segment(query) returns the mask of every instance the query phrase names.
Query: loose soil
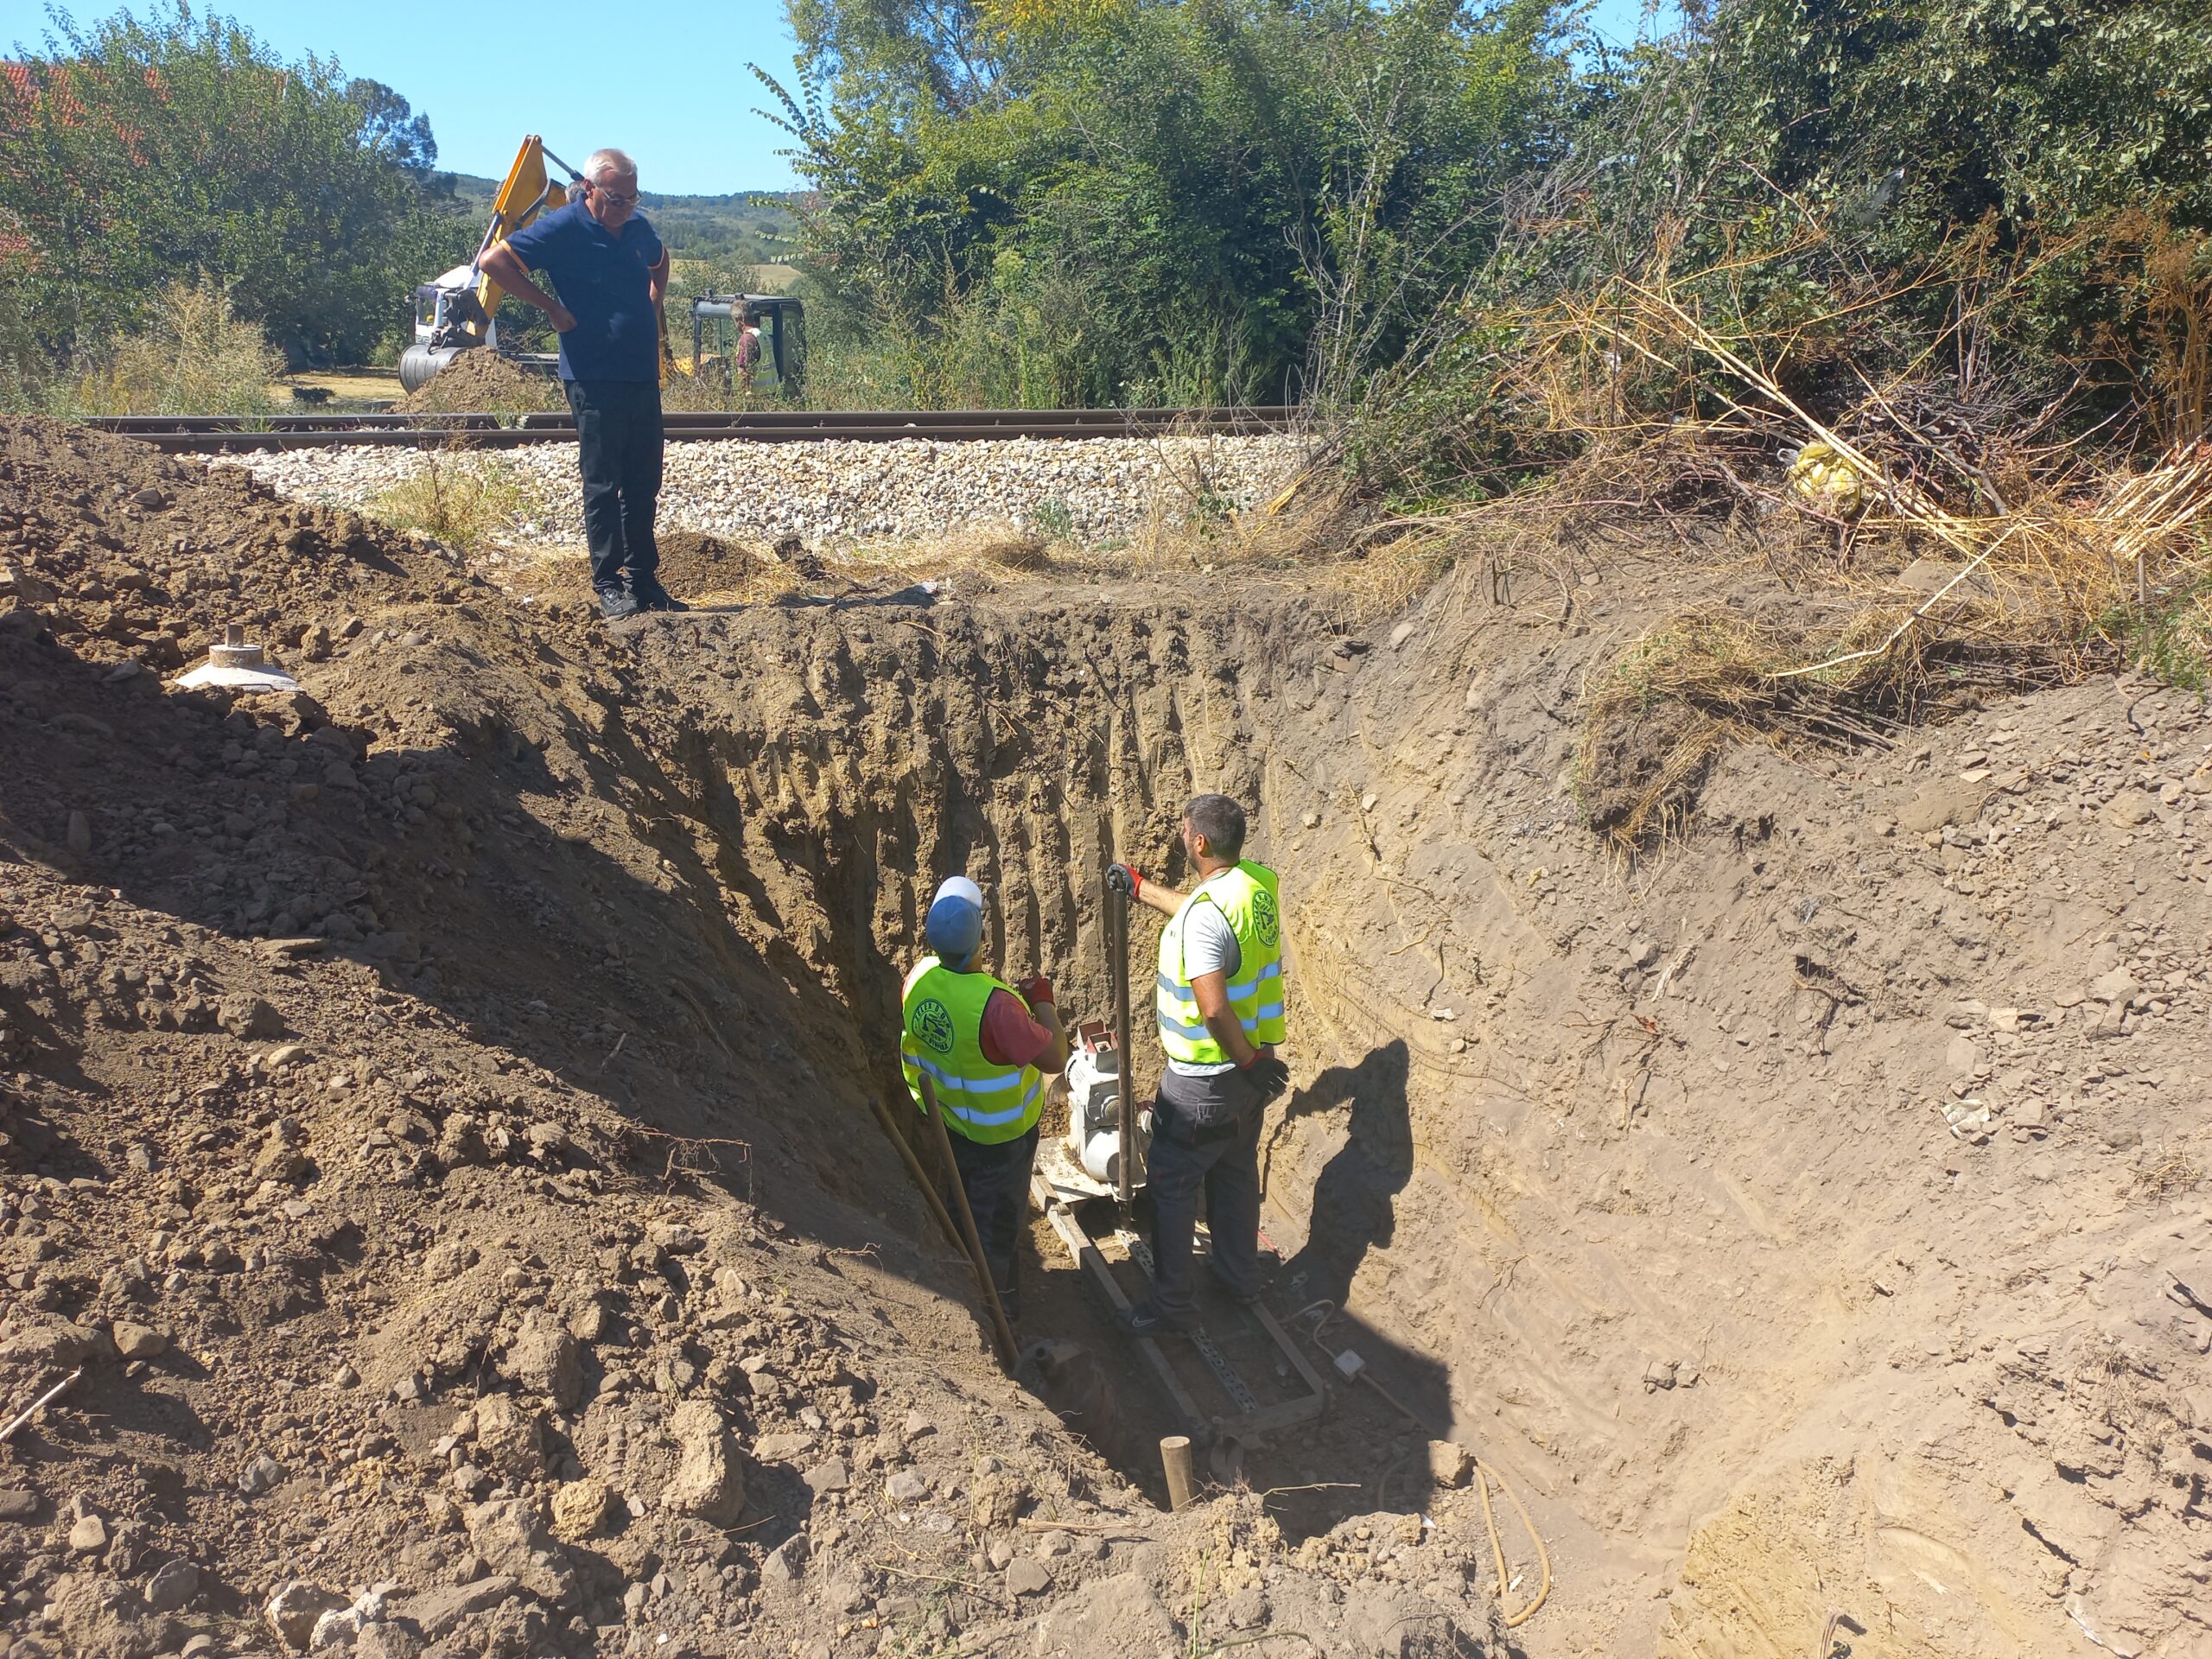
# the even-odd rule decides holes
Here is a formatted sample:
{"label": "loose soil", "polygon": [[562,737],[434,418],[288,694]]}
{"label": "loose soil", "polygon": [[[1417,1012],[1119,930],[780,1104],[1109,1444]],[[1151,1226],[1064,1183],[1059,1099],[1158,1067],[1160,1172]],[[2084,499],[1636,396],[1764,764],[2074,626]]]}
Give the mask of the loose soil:
{"label": "loose soil", "polygon": [[[1974,710],[1885,753],[1723,753],[1660,855],[1627,865],[1578,817],[1577,709],[1586,680],[1656,616],[1764,580],[1586,550],[1535,602],[1453,575],[1372,630],[1352,627],[1340,569],[1090,582],[1010,569],[923,605],[862,571],[821,571],[838,598],[592,624],[579,598],[122,442],[28,421],[0,435],[0,1408],[84,1374],[0,1452],[0,1622],[18,1655],[275,1651],[315,1641],[358,1654],[1213,1653],[1231,1643],[1348,1654],[1772,1656],[1840,1639],[1864,1656],[2203,1652],[2212,1216],[2204,1205],[2209,725],[2196,699],[2111,680]],[[868,1105],[891,1103],[899,982],[935,880],[963,869],[992,897],[988,953],[1003,973],[1052,972],[1076,1015],[1104,1011],[1099,866],[1114,855],[1179,882],[1178,810],[1200,787],[1255,803],[1253,851],[1284,874],[1294,1085],[1264,1136],[1274,1311],[1317,1357],[1356,1351],[1382,1389],[1338,1388],[1321,1425],[1256,1447],[1179,1516],[1156,1508],[1161,1408],[1048,1232],[1030,1260],[1025,1341],[1074,1344],[1119,1399],[1113,1463],[1065,1429],[1070,1363],[997,1375],[958,1264]],[[1550,1552],[1550,1599],[1509,1634],[1483,1509],[1443,1440],[1471,1448],[1524,1497]],[[235,700],[162,685],[228,621],[274,643],[303,690]],[[1507,1518],[1509,1609],[1536,1594],[1535,1554]],[[671,546],[687,583],[744,560]]]}
{"label": "loose soil", "polygon": [[480,348],[461,352],[416,392],[402,397],[392,407],[397,413],[525,412],[559,410],[565,406],[558,383],[548,376],[529,373],[494,350]]}

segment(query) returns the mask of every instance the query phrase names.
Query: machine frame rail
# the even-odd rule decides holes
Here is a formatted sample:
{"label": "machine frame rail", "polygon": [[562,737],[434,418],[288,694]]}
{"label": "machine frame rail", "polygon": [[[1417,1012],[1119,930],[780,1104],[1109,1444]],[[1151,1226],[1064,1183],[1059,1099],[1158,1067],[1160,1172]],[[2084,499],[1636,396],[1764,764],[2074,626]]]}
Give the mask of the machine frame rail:
{"label": "machine frame rail", "polygon": [[[1204,1408],[1165,1351],[1164,1340],[1149,1337],[1129,1338],[1186,1433],[1205,1446],[1231,1439],[1249,1447],[1270,1433],[1321,1415],[1328,1395],[1323,1378],[1264,1305],[1255,1304],[1246,1311],[1288,1364],[1289,1379],[1306,1391],[1266,1405],[1206,1331],[1165,1340],[1191,1342],[1230,1410],[1210,1412]],[[1089,1273],[1116,1320],[1128,1312],[1130,1300],[1103,1250],[1084,1225],[1080,1214],[1039,1174],[1033,1176],[1032,1196],[1077,1264]],[[1150,1255],[1141,1237],[1116,1228],[1132,1260],[1149,1274]],[[1111,1199],[1084,1205],[1112,1211]]]}

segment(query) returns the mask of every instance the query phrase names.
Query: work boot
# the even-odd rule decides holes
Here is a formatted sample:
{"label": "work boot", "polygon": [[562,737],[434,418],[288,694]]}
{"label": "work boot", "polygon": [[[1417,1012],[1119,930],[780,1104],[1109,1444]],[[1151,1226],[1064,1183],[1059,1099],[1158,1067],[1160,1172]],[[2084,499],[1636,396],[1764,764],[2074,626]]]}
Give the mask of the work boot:
{"label": "work boot", "polygon": [[1264,1294],[1265,1286],[1249,1290],[1239,1289],[1217,1270],[1209,1268],[1209,1275],[1219,1293],[1240,1307],[1249,1308],[1260,1303]]}
{"label": "work boot", "polygon": [[1148,1299],[1132,1306],[1122,1317],[1122,1323],[1129,1332],[1136,1336],[1187,1335],[1197,1326],[1192,1322],[1171,1318],[1160,1310]]}
{"label": "work boot", "polygon": [[632,580],[631,590],[639,608],[646,611],[674,613],[689,612],[690,607],[670,594],[655,576],[648,575]]}
{"label": "work boot", "polygon": [[638,615],[644,607],[628,589],[602,589],[598,593],[602,619],[610,622],[626,619]]}

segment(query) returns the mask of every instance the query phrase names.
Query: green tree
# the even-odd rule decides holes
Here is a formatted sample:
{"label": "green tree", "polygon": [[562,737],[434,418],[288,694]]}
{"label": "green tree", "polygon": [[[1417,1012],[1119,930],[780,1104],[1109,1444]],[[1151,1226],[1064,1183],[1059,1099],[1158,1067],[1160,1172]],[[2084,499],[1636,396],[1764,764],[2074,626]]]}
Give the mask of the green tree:
{"label": "green tree", "polygon": [[1452,0],[1290,4],[1267,0],[793,0],[807,85],[782,102],[818,205],[804,217],[804,258],[833,332],[896,340],[923,372],[910,389],[924,402],[1001,397],[1119,404],[1170,397],[1279,398],[1310,387],[1340,391],[1391,354],[1423,315],[1489,256],[1503,183],[1549,154],[1567,67],[1552,6],[1540,0],[1479,9]]}
{"label": "green tree", "polygon": [[25,53],[22,77],[0,80],[0,268],[41,349],[59,358],[81,353],[143,324],[170,282],[201,276],[223,283],[241,315],[260,324],[296,359],[365,357],[403,326],[413,283],[466,257],[474,233],[429,171],[436,152],[427,123],[387,87],[343,79],[336,63],[313,58],[288,65],[234,22],[180,3],[173,12],[146,21],[125,11],[86,29],[57,11],[42,53]]}

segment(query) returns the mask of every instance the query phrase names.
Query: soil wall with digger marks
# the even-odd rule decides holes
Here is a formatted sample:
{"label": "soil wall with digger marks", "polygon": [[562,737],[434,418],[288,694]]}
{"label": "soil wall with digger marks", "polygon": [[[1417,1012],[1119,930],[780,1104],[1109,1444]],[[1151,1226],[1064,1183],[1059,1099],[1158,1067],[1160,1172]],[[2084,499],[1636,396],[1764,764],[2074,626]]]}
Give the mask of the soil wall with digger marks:
{"label": "soil wall with digger marks", "polygon": [[[25,1651],[168,1652],[199,1629],[243,1651],[289,1641],[261,1609],[295,1580],[348,1609],[355,1651],[851,1653],[944,1646],[1186,1651],[1272,1630],[1341,1652],[1794,1654],[1839,1632],[1857,1654],[2201,1653],[2212,1229],[2203,1205],[2208,727],[2195,699],[2109,681],[1995,707],[1866,755],[1726,757],[1677,843],[1629,865],[1579,829],[1577,718],[1586,677],[1703,578],[1623,551],[1567,573],[1540,607],[1447,576],[1389,628],[1352,629],[1330,571],[1078,585],[1046,572],[915,607],[893,591],[599,627],[492,586],[441,548],[30,423],[10,430],[0,748],[6,1161],[0,1370],[8,1402],[82,1358],[85,1395],[0,1453],[5,1625]],[[1001,970],[1052,972],[1072,1013],[1103,1012],[1098,868],[1114,852],[1175,883],[1179,807],[1197,787],[1239,794],[1285,883],[1294,1083],[1263,1142],[1280,1313],[1363,1356],[1390,1395],[1340,1389],[1322,1426],[1248,1460],[1245,1489],[1168,1518],[1107,1466],[992,1370],[959,1278],[865,1104],[890,1096],[898,984],[935,880],[961,868],[984,885]],[[1458,1440],[1511,1478],[1549,1543],[1556,1587],[1508,1641],[1477,1496],[1427,1454],[1429,1438]],[[283,640],[307,696],[235,706],[162,690],[151,671],[240,617]],[[1029,1331],[1116,1353],[1074,1271],[1041,1255]],[[1525,1605],[1536,1569],[1512,1535],[1507,1601]]]}
{"label": "soil wall with digger marks", "polygon": [[[1285,1250],[1281,1309],[1336,1303],[1328,1345],[1361,1347],[1428,1432],[1471,1445],[1532,1491],[1561,1576],[1540,1647],[1737,1656],[1812,1649],[1833,1613],[1859,1653],[2041,1653],[2085,1631],[2140,1652],[2195,1652],[2206,1633],[2185,1587],[2202,1568],[2206,1315],[2188,1299],[2212,1270],[2202,1169],[2212,836],[2202,833],[2212,728],[2194,697],[2112,680],[1993,707],[1881,752],[1797,759],[1750,748],[1722,762],[1681,841],[1630,865],[1578,827],[1580,688],[1686,583],[1630,558],[1579,571],[1570,610],[1500,604],[1448,579],[1392,630],[1347,634],[1319,594],[1227,588],[1234,604],[1017,589],[908,618],[813,613],[729,623],[691,620],[639,635],[639,672],[671,691],[645,740],[683,780],[668,804],[833,999],[860,1012],[851,1063],[874,1087],[919,913],[940,874],[964,869],[989,896],[991,957],[1007,972],[1053,971],[1077,1014],[1105,1011],[1096,870],[1115,854],[1176,882],[1178,806],[1194,788],[1223,788],[1256,805],[1253,850],[1285,876],[1295,1087],[1267,1136],[1269,1231]],[[1155,930],[1139,927],[1139,982]]]}

